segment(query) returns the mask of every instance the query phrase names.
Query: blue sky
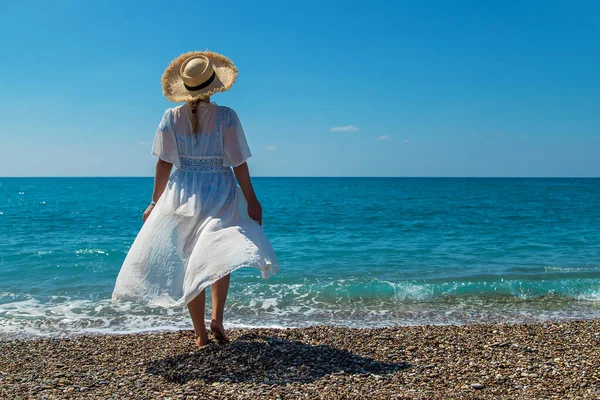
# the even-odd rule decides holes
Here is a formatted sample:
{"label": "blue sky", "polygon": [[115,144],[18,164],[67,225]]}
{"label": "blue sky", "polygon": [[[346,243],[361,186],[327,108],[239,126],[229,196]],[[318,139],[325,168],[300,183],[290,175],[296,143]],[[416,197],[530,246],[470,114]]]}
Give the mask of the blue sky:
{"label": "blue sky", "polygon": [[235,108],[243,122],[254,156],[249,163],[254,176],[600,176],[600,3],[595,1],[493,1],[245,2],[19,1],[0,2],[0,176],[151,176],[156,158],[150,155],[150,145],[164,109],[172,105],[161,94],[160,76],[170,61],[183,52],[208,49],[228,55],[241,70],[233,90],[213,97],[215,102]]}

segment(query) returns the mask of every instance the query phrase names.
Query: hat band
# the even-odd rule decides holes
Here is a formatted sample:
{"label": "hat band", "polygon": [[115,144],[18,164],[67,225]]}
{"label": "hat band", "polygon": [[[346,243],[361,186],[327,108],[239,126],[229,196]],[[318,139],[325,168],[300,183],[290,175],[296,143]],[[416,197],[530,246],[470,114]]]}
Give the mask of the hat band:
{"label": "hat band", "polygon": [[197,91],[205,88],[209,86],[214,80],[216,76],[216,70],[215,72],[214,70],[212,75],[208,80],[201,84],[196,86],[188,86],[188,85],[184,83],[184,87],[189,91]]}

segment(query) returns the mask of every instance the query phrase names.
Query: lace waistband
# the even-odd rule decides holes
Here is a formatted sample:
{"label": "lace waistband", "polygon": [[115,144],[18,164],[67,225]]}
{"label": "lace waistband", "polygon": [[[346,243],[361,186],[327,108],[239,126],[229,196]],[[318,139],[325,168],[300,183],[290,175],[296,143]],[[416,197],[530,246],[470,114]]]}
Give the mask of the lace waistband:
{"label": "lace waistband", "polygon": [[198,172],[205,173],[226,171],[228,169],[223,166],[223,157],[192,157],[180,156],[180,169],[184,171]]}

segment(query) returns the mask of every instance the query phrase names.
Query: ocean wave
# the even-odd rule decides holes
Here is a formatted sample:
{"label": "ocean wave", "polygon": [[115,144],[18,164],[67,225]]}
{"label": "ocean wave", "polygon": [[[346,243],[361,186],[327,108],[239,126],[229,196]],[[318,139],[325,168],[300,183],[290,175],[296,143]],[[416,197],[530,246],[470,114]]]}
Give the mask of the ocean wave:
{"label": "ocean wave", "polygon": [[[528,322],[549,320],[600,319],[600,291],[597,284],[575,285],[563,294],[553,289],[569,287],[564,282],[546,283],[545,292],[540,290],[541,284],[518,282],[455,282],[440,284],[422,283],[415,281],[396,282],[376,279],[366,280],[347,278],[342,282],[329,281],[318,284],[309,282],[297,283],[278,283],[267,285],[262,283],[234,282],[230,291],[225,324],[229,328],[266,327],[300,327],[321,324],[352,327],[379,327],[396,325],[451,324],[463,324],[497,322]],[[85,333],[90,334],[132,333],[165,330],[192,329],[191,321],[186,308],[172,309],[144,306],[126,302],[115,303],[108,299],[95,300],[71,298],[67,296],[51,296],[46,298],[3,292],[0,296],[0,336],[20,337],[39,336],[66,336]],[[207,308],[211,307],[209,295]]]}
{"label": "ocean wave", "polygon": [[547,266],[544,271],[551,272],[557,271],[562,272],[576,273],[583,272],[600,272],[600,266],[586,267],[571,267],[551,266]]}

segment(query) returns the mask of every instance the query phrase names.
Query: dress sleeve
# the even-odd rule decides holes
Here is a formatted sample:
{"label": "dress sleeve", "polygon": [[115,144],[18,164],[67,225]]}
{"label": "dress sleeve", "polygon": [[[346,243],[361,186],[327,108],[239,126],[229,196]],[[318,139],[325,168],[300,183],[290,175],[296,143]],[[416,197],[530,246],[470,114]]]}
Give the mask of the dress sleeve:
{"label": "dress sleeve", "polygon": [[252,156],[246,138],[245,134],[236,112],[230,109],[230,112],[223,135],[223,143],[225,156],[224,159],[224,165],[229,166],[236,167],[243,164],[246,160]]}
{"label": "dress sleeve", "polygon": [[179,167],[179,158],[175,134],[171,122],[171,113],[168,109],[164,114],[158,127],[153,144],[152,153],[165,161],[173,164]]}

